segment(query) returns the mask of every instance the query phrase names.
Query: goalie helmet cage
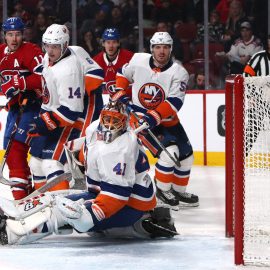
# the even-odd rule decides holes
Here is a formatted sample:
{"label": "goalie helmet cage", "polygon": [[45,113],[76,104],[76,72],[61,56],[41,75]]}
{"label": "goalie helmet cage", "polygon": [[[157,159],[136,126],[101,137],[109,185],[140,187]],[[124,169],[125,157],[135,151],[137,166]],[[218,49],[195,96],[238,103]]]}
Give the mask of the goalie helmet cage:
{"label": "goalie helmet cage", "polygon": [[253,265],[260,266],[270,266],[270,76],[260,77],[253,77],[243,78],[240,74],[235,77],[230,77],[226,78],[226,110],[225,114],[226,120],[226,189],[226,237],[234,237],[235,264]]}

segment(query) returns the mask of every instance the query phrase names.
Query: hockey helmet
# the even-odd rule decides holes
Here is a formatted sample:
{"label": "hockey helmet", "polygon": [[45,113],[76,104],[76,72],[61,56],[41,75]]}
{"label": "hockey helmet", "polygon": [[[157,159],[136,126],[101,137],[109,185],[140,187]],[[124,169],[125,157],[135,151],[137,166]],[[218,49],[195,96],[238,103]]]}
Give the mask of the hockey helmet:
{"label": "hockey helmet", "polygon": [[4,32],[11,31],[23,31],[25,29],[25,25],[20,17],[10,17],[5,20],[2,25],[2,29]]}
{"label": "hockey helmet", "polygon": [[100,130],[99,130],[102,134],[102,138],[106,143],[110,143],[111,142],[116,138],[125,132],[127,128],[127,114],[125,110],[125,108],[123,104],[119,102],[109,102],[102,110],[100,116]]}
{"label": "hockey helmet", "polygon": [[169,33],[167,32],[156,32],[152,37],[150,40],[150,50],[152,53],[154,45],[170,45],[172,51],[173,44],[173,40]]}
{"label": "hockey helmet", "polygon": [[69,43],[69,33],[68,29],[65,25],[53,24],[52,25],[48,27],[42,37],[42,40],[43,44],[57,44],[61,45],[61,48],[62,52],[61,56],[63,55]]}
{"label": "hockey helmet", "polygon": [[106,29],[105,29],[102,35],[102,39],[103,41],[108,40],[120,40],[120,34],[117,28],[108,28]]}

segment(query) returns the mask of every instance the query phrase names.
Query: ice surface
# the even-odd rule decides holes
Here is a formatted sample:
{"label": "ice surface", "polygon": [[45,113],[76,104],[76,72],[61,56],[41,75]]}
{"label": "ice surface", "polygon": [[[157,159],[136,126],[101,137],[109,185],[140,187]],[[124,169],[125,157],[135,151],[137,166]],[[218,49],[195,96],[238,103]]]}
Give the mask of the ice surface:
{"label": "ice surface", "polygon": [[[224,167],[203,167],[197,166],[193,168],[188,191],[200,196],[200,206],[197,208],[181,210],[173,213],[178,231],[180,235],[170,240],[152,240],[148,241],[136,240],[120,240],[100,238],[91,238],[85,235],[74,234],[70,236],[51,236],[36,243],[22,246],[0,247],[0,270],[82,270],[86,269],[93,270],[100,269],[105,270],[121,269],[172,270],[178,269],[189,270],[228,270],[239,269],[251,270],[256,269],[260,270],[264,268],[248,267],[234,267],[233,240],[225,238],[225,212],[224,208],[225,194],[225,176]],[[8,188],[0,184],[0,190],[1,196],[10,197],[10,192]],[[150,173],[153,174],[153,168]]]}

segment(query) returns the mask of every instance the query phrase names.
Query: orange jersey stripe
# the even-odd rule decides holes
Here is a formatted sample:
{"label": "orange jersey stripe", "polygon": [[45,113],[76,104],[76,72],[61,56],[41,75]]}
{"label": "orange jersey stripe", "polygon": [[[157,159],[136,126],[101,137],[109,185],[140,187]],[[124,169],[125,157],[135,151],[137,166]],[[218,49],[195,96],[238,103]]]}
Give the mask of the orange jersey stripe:
{"label": "orange jersey stripe", "polygon": [[127,89],[129,85],[129,82],[127,78],[126,80],[126,78],[122,76],[116,75],[116,88],[118,88]]}
{"label": "orange jersey stripe", "polygon": [[70,126],[74,124],[66,121],[57,114],[54,112],[52,113],[54,117],[58,120],[59,124],[59,128],[60,127]]}
{"label": "orange jersey stripe", "polygon": [[95,96],[94,94],[90,94],[89,96],[88,94],[88,106],[87,113],[85,117],[82,129],[81,137],[85,136],[85,133],[86,129],[90,124],[92,122],[93,114],[95,110]]}
{"label": "orange jersey stripe", "polygon": [[177,177],[174,175],[173,179],[172,177],[172,181],[175,185],[182,186],[187,186],[189,181],[190,176],[189,178],[189,176],[181,178]]}
{"label": "orange jersey stripe", "polygon": [[157,170],[155,170],[155,178],[161,182],[166,183],[170,183],[172,182],[174,177],[173,173],[168,174],[164,174]]}
{"label": "orange jersey stripe", "polygon": [[128,202],[127,205],[135,209],[142,211],[147,211],[151,210],[155,207],[157,202],[156,203],[156,198],[154,195],[153,198],[149,201],[144,201],[131,197],[130,197]]}
{"label": "orange jersey stripe", "polygon": [[170,117],[175,114],[175,112],[172,108],[171,105],[167,102],[162,102],[155,110],[159,113],[162,119]]}
{"label": "orange jersey stripe", "polygon": [[99,79],[88,76],[85,76],[85,89],[88,95],[90,95],[91,91],[95,90],[96,89],[102,84],[103,80],[104,79]]}
{"label": "orange jersey stripe", "polygon": [[94,199],[94,203],[98,205],[102,210],[104,213],[106,218],[108,218],[113,215],[117,212],[127,204],[127,201],[117,199],[107,195],[103,194],[98,194],[98,196]]}
{"label": "orange jersey stripe", "polygon": [[67,141],[72,129],[72,127],[65,127],[63,130],[62,134],[54,151],[53,157],[51,157],[55,160],[60,160],[60,158],[64,150],[64,145]]}
{"label": "orange jersey stripe", "polygon": [[75,122],[71,123],[67,121],[66,121],[58,115],[57,114],[53,112],[53,116],[57,119],[59,123],[59,127],[73,127],[77,129],[82,130],[83,126],[83,123],[81,121],[77,120]]}
{"label": "orange jersey stripe", "polygon": [[141,141],[144,146],[148,148],[153,155],[157,155],[158,151],[158,149],[157,149],[143,136],[139,134],[138,133],[138,137]]}

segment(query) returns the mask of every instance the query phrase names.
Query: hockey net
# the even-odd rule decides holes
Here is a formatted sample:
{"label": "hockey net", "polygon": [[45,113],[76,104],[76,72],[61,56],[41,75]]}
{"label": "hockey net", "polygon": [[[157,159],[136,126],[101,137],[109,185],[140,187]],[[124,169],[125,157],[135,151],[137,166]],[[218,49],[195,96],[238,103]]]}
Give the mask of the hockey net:
{"label": "hockey net", "polygon": [[270,266],[270,76],[243,78],[240,74],[234,78],[228,78],[226,81],[226,235],[229,237],[235,237],[235,263],[239,264],[265,266]]}

